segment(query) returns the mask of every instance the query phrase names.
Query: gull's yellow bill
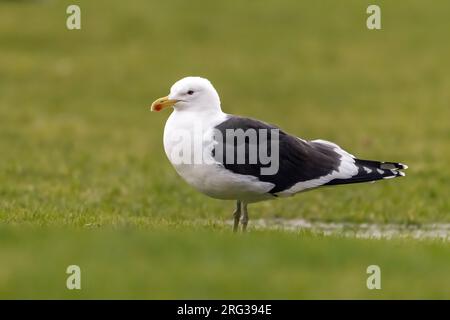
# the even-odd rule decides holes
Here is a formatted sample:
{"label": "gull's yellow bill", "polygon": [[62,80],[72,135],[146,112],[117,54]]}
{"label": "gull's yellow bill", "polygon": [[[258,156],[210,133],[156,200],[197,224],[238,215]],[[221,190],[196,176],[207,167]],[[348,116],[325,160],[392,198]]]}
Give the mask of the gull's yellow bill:
{"label": "gull's yellow bill", "polygon": [[151,106],[151,111],[155,111],[158,112],[166,108],[171,107],[176,103],[179,101],[175,99],[169,99],[169,97],[168,96],[157,99],[153,102]]}

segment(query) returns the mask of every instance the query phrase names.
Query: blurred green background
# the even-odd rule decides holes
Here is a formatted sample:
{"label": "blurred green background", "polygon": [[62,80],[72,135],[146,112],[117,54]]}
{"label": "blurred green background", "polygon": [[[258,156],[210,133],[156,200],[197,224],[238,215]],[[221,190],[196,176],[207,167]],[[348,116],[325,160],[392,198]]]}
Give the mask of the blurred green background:
{"label": "blurred green background", "polygon": [[[163,127],[169,112],[151,115],[147,107],[156,98],[166,94],[174,81],[191,74],[209,78],[220,93],[224,111],[258,118],[278,125],[289,132],[308,139],[322,138],[333,141],[362,158],[404,162],[410,166],[407,177],[374,184],[327,188],[281,200],[251,205],[250,218],[301,218],[320,221],[423,224],[450,222],[449,182],[450,138],[449,114],[450,89],[450,3],[446,1],[375,1],[382,9],[382,30],[370,31],[366,27],[368,1],[221,1],[24,1],[0,1],[0,298],[373,298],[450,298],[450,260],[448,243],[407,240],[383,241],[318,237],[311,234],[258,231],[234,238],[223,221],[230,219],[234,203],[210,199],[196,192],[179,178],[167,160],[162,147]],[[65,289],[65,268],[70,264],[80,264],[87,283],[79,293]],[[365,287],[367,265],[380,264],[385,275],[382,291],[372,292]],[[72,3],[81,6],[82,30],[66,30],[66,7]]]}

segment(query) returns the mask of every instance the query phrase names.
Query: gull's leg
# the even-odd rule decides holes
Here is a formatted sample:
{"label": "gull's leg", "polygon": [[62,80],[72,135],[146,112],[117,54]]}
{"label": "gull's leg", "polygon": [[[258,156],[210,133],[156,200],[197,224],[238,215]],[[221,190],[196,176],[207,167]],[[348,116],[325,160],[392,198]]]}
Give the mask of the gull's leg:
{"label": "gull's leg", "polygon": [[249,220],[248,216],[247,203],[242,203],[242,207],[243,215],[241,223],[242,223],[243,232],[245,232],[247,228],[247,225]]}
{"label": "gull's leg", "polygon": [[239,223],[241,215],[241,201],[239,200],[237,200],[236,205],[236,209],[233,214],[234,219],[233,232],[236,232],[238,228]]}

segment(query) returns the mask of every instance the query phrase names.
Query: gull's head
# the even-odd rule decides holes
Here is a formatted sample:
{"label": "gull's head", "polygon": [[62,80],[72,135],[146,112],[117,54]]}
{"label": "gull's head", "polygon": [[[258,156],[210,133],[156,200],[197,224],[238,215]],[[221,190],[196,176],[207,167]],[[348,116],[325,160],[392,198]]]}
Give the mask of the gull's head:
{"label": "gull's head", "polygon": [[151,106],[151,111],[160,111],[168,107],[172,107],[176,110],[193,110],[197,111],[208,110],[220,110],[220,100],[217,92],[209,80],[199,77],[185,77],[172,85],[169,95],[158,99],[153,102]]}

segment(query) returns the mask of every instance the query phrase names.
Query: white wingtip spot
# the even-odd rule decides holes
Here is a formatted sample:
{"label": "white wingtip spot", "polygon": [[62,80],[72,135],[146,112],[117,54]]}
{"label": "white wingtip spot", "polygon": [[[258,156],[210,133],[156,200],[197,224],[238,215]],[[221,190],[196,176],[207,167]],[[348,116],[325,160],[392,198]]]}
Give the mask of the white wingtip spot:
{"label": "white wingtip spot", "polygon": [[364,169],[366,173],[370,173],[373,171],[371,169],[367,167],[363,167],[363,169]]}
{"label": "white wingtip spot", "polygon": [[403,168],[401,169],[408,169],[408,165],[401,163],[400,164]]}

